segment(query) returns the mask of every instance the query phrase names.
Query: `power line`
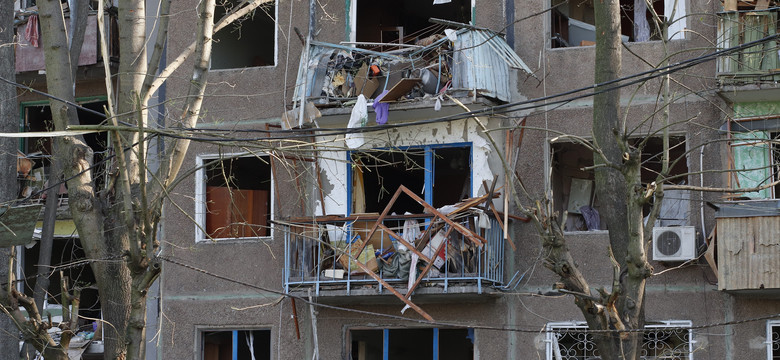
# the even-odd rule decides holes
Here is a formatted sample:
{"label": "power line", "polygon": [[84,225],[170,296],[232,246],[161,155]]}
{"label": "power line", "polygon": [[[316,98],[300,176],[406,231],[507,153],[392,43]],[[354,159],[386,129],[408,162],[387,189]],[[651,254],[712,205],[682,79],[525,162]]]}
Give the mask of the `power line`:
{"label": "power line", "polygon": [[[157,257],[166,262],[222,280],[241,285],[257,290],[295,299],[310,305],[333,310],[349,312],[398,320],[445,327],[472,328],[476,329],[526,333],[540,333],[539,327],[496,326],[435,321],[429,321],[422,319],[416,319],[395,315],[362,310],[319,303],[311,301],[304,297],[295,295],[249,283],[202,269],[165,256],[161,255]],[[664,327],[663,330],[696,330],[733,325],[737,325],[780,318],[780,312],[759,317],[692,326]],[[644,332],[649,329],[619,329],[593,330],[585,329],[567,329],[566,332],[591,333],[629,333]]]}

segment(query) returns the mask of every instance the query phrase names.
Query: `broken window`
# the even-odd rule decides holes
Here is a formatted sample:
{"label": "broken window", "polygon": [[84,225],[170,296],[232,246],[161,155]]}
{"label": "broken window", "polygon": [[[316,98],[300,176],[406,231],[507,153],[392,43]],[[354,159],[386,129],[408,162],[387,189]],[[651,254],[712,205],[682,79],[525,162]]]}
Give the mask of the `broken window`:
{"label": "broken window", "polygon": [[205,155],[197,158],[199,168],[197,178],[203,180],[197,185],[196,196],[198,221],[197,240],[235,238],[253,238],[271,236],[269,224],[272,217],[272,201],[271,197],[272,181],[270,160],[269,156],[249,156],[225,155],[225,157]]}
{"label": "broken window", "polygon": [[[584,145],[566,142],[557,142],[552,144],[552,160],[551,187],[556,211],[560,214],[569,212],[563,229],[567,231],[606,230],[606,225],[601,222],[598,213],[600,205],[595,193],[595,180],[593,171],[588,168],[593,166],[593,153]],[[689,214],[689,202],[690,196],[687,191],[676,191],[668,190],[665,195],[659,220],[661,226],[686,225]],[[663,141],[661,137],[653,137],[648,140],[643,149],[642,156],[641,183],[645,186],[655,181],[662,168]],[[673,135],[670,139],[670,171],[668,183],[681,184],[687,180],[688,166],[685,156],[686,152],[685,137]],[[645,214],[650,213],[648,204]]]}
{"label": "broken window", "polygon": [[[692,332],[690,328],[693,324],[689,321],[664,321],[662,322],[648,322],[644,330],[642,341],[641,359],[691,359],[693,352]],[[546,360],[565,359],[585,359],[594,360],[601,359],[591,333],[583,332],[589,328],[584,322],[562,322],[547,324],[546,343]]]}
{"label": "broken window", "polygon": [[[210,69],[230,69],[265,66],[274,66],[276,62],[276,40],[277,36],[276,25],[276,0],[265,3],[227,27],[214,34],[214,39]],[[229,11],[240,4],[240,0],[220,0],[215,10],[215,19],[220,19]]]}
{"label": "broken window", "polygon": [[265,330],[236,330],[206,331],[202,332],[201,345],[201,360],[271,360],[271,330]]}
{"label": "broken window", "polygon": [[[352,160],[351,175],[352,184],[350,213],[382,212],[399,186],[403,185],[437,208],[457,202],[470,196],[471,188],[471,145],[451,144],[449,145],[433,145],[400,149],[371,150],[350,153]],[[403,214],[407,212],[415,214],[422,213],[423,207],[408,196],[402,196],[394,203],[390,213]]]}
{"label": "broken window", "polygon": [[[553,0],[551,15],[551,39],[553,48],[563,47],[595,45],[595,20],[593,0]],[[646,4],[646,0],[620,0],[621,29],[623,42],[639,42],[662,39],[661,32]],[[652,0],[652,8],[662,20],[669,19],[674,11],[674,21],[670,23],[668,33],[670,39],[683,39],[686,25],[685,10],[685,0]]]}
{"label": "broken window", "polygon": [[440,34],[445,26],[429,22],[430,17],[462,23],[471,23],[472,5],[472,0],[454,0],[441,4],[435,4],[431,1],[404,0],[400,1],[392,0],[375,1],[363,0],[356,0],[355,22],[356,30],[355,41],[370,43],[415,43],[419,40],[436,34]]}
{"label": "broken window", "polygon": [[767,322],[767,338],[766,342],[767,346],[767,352],[768,360],[780,360],[780,321],[776,320],[771,320]]}
{"label": "broken window", "polygon": [[[45,197],[42,191],[48,187],[52,150],[52,137],[31,137],[20,140],[20,151],[30,165],[30,169],[19,174],[19,183],[20,197],[34,200],[41,200]],[[23,132],[45,132],[54,130],[50,108],[47,101],[41,102],[21,104],[22,110],[21,128]],[[103,171],[106,167],[102,164],[107,146],[107,133],[102,132],[83,135],[85,142],[94,151],[93,161],[96,165],[93,171],[93,177],[99,186],[103,181]],[[105,117],[78,108],[77,113],[80,125],[97,125],[104,121]],[[105,100],[79,101],[82,107],[99,112],[103,112],[103,108],[106,104]],[[63,183],[58,194],[67,198],[67,192]]]}
{"label": "broken window", "polygon": [[411,329],[400,329],[353,330],[349,331],[351,360],[391,360],[395,359],[412,360],[447,359],[452,360],[469,360],[474,358],[474,329],[449,329],[429,328]]}
{"label": "broken window", "polygon": [[[61,300],[61,274],[68,278],[68,289],[81,288],[79,312],[80,317],[96,319],[101,317],[99,296],[96,284],[96,280],[89,263],[85,261],[86,257],[84,250],[78,237],[74,236],[75,228],[72,221],[57,220],[52,248],[50,265],[52,269],[63,271],[49,271],[49,286],[46,290],[45,305],[42,312],[44,319],[46,311],[51,314],[55,323],[62,321]],[[35,241],[31,247],[21,247],[18,277],[25,280],[21,283],[24,288],[19,290],[32,298],[39,265],[40,241]],[[88,325],[91,321],[81,319],[81,325]]]}

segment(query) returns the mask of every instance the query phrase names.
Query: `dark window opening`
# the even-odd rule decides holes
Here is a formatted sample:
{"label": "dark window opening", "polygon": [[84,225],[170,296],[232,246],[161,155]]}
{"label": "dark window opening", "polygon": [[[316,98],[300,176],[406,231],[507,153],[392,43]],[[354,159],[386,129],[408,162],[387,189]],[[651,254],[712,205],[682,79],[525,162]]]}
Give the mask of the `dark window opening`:
{"label": "dark window opening", "polygon": [[[86,255],[78,237],[64,238],[55,238],[53,242],[51,261],[51,265],[53,269],[64,266],[63,273],[68,279],[68,288],[72,289],[77,287],[81,288],[79,315],[95,319],[100,317],[100,303],[95,278],[90,265],[86,262],[78,266],[69,266],[85,259]],[[36,241],[34,246],[30,248],[23,247],[22,273],[19,277],[25,279],[23,292],[32,298],[35,285],[39,262],[40,242]],[[43,313],[47,311],[55,317],[62,315],[50,306],[60,304],[61,296],[60,271],[51,271],[49,278],[46,300],[50,305]],[[80,320],[79,324],[91,329],[92,320]]]}
{"label": "dark window opening", "polygon": [[271,330],[233,330],[231,331],[209,331],[203,332],[202,343],[202,360],[271,360]]}
{"label": "dark window opening", "polygon": [[[211,69],[228,69],[263,66],[274,66],[276,59],[276,1],[271,1],[260,6],[248,14],[227,27],[214,34],[214,39],[211,62]],[[237,0],[221,0],[217,5],[215,12],[215,19],[219,19],[241,2]]]}
{"label": "dark window opening", "polygon": [[434,359],[434,353],[438,354],[438,359],[461,360],[473,360],[474,346],[474,334],[472,329],[439,329],[424,328],[420,329],[392,329],[370,330],[350,330],[350,360],[383,360],[385,352],[390,360],[427,360]]}
{"label": "dark window opening", "polygon": [[[567,231],[606,230],[606,225],[598,219],[594,213],[587,208],[595,209],[597,214],[600,206],[598,199],[595,195],[595,178],[592,170],[583,170],[593,165],[593,154],[588,148],[582,145],[573,143],[553,143],[552,148],[552,168],[551,185],[553,193],[553,201],[559,214],[568,211],[567,221],[563,228]],[[641,182],[644,186],[654,181],[662,168],[663,143],[661,137],[655,137],[648,140],[643,150],[642,157]],[[687,182],[688,165],[685,157],[686,149],[684,137],[670,137],[670,173],[667,183],[680,184]],[[688,214],[686,193],[671,195],[671,189],[665,198],[664,204],[668,206],[681,206],[684,210],[676,211],[670,207],[668,211],[662,207],[662,213],[667,214],[671,217],[681,217],[673,214]],[[673,220],[684,220],[686,219],[669,219],[669,225],[673,224]],[[645,210],[646,215],[649,211],[649,205]]]}
{"label": "dark window opening", "polygon": [[[580,0],[576,1],[562,0],[553,0],[551,15],[551,36],[553,48],[575,46],[582,46],[595,45],[595,20],[593,0]],[[624,42],[660,40],[661,36],[658,28],[650,11],[646,11],[646,27],[641,31],[634,29],[634,0],[621,0],[620,5],[622,37]],[[658,16],[664,19],[664,0],[653,0],[653,8]]]}
{"label": "dark window opening", "polygon": [[[437,208],[456,203],[470,195],[471,175],[471,147],[437,147],[411,148],[404,150],[376,150],[352,153],[353,168],[352,213],[374,212],[379,213],[383,211],[398,188],[403,185]],[[390,213],[402,214],[407,213],[418,214],[423,212],[423,206],[407,196],[402,196],[394,203]]]}
{"label": "dark window opening", "polygon": [[[32,197],[33,200],[40,200],[44,198],[42,191],[47,187],[51,165],[52,145],[52,138],[46,137],[33,137],[23,139],[20,143],[21,151],[30,163],[31,171],[20,174],[19,196],[23,198]],[[51,111],[49,105],[23,106],[23,132],[45,132],[54,130]],[[93,178],[98,188],[103,184],[105,167],[102,162],[105,157],[105,151],[107,147],[107,133],[100,132],[83,135],[85,142],[93,151],[93,162],[95,166],[93,170]],[[104,121],[106,117],[97,115],[78,108],[77,114],[80,125],[98,125]],[[108,104],[104,101],[80,102],[83,107],[96,111],[103,112],[104,105]],[[68,197],[63,183],[59,190],[59,196]]]}
{"label": "dark window opening", "polygon": [[384,43],[414,43],[418,40],[432,35],[442,33],[443,25],[430,23],[429,18],[437,18],[462,23],[471,23],[471,0],[454,0],[448,3],[434,5],[432,1],[417,1],[413,0],[391,1],[387,0],[377,1],[359,0],[357,4],[356,19],[356,41],[361,42]]}
{"label": "dark window opening", "polygon": [[266,236],[270,235],[269,224],[271,217],[271,168],[269,156],[252,156],[234,158],[218,161],[206,167],[206,231],[211,238],[236,238]]}

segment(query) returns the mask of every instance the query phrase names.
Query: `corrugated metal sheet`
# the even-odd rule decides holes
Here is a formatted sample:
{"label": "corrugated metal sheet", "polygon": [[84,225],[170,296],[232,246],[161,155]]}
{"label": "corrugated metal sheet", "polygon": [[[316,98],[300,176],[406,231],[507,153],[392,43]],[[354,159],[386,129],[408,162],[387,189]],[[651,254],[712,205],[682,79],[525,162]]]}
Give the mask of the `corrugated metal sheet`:
{"label": "corrugated metal sheet", "polygon": [[485,30],[463,30],[458,31],[457,39],[454,43],[453,78],[453,88],[476,89],[483,95],[494,97],[503,101],[511,101],[510,76],[509,68],[519,68],[531,74],[531,71],[519,57],[500,36]]}
{"label": "corrugated metal sheet", "polygon": [[776,289],[780,289],[780,216],[769,217],[763,216],[759,217],[717,218],[717,236],[718,258],[719,290]]}

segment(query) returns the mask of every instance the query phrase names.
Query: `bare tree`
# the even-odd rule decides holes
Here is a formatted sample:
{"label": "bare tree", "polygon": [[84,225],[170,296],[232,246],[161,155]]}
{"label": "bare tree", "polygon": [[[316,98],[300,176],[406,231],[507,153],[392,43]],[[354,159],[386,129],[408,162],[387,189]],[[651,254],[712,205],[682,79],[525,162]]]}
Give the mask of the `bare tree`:
{"label": "bare tree", "polygon": [[[14,39],[13,27],[14,13],[14,7],[13,0],[1,0],[0,5],[0,77],[7,78],[13,78],[15,71],[15,63],[13,43]],[[16,196],[16,159],[15,142],[9,138],[0,139],[0,168],[1,177],[0,182],[0,199],[3,203],[13,200]],[[3,82],[0,87],[0,119],[13,119],[17,113],[16,90],[12,85]],[[0,349],[13,349],[18,347],[18,338],[9,335],[16,333],[12,320],[5,316],[0,315]],[[11,248],[0,248],[0,283],[5,283],[11,270],[8,266]],[[0,121],[0,131],[7,132],[13,132],[17,130],[13,121]],[[14,351],[1,351],[0,360],[18,359],[18,353]],[[15,284],[8,284],[9,289]]]}
{"label": "bare tree", "polygon": [[[198,29],[191,46],[165,69],[159,70],[167,33],[171,0],[163,0],[159,3],[156,38],[147,38],[146,3],[142,0],[118,0],[118,12],[120,57],[118,72],[112,75],[108,61],[102,1],[100,2],[99,21],[104,42],[101,48],[106,72],[106,83],[109,105],[106,110],[109,124],[113,124],[111,150],[113,154],[108,182],[102,188],[96,183],[92,150],[79,135],[55,138],[59,154],[55,159],[67,181],[70,209],[87,257],[96,260],[91,263],[97,282],[105,322],[105,359],[145,359],[146,301],[147,291],[159,274],[157,228],[166,192],[176,178],[189,145],[189,138],[170,140],[157,171],[148,169],[147,153],[150,139],[146,128],[150,123],[147,109],[152,96],[169,75],[189,57],[194,60],[189,92],[185,99],[178,125],[193,128],[200,116],[211,51],[212,34],[270,0],[246,1],[235,7],[215,24],[214,17],[215,0],[201,1],[198,8]],[[72,33],[68,33],[64,21],[67,17],[59,0],[38,0],[43,50],[45,54],[47,92],[53,96],[50,105],[55,130],[64,130],[79,123],[75,106],[75,75],[87,16],[82,16],[70,26]],[[48,359],[63,359],[62,348],[67,349],[67,340],[56,345],[44,330],[46,326],[32,300],[17,292],[3,295],[14,297],[6,307],[19,315],[20,304],[28,310],[29,318],[14,316],[16,324],[30,343]],[[88,1],[79,1],[78,10],[72,8],[69,15],[86,14]],[[2,9],[13,13],[12,1],[6,1]],[[111,80],[115,75],[118,84],[115,90]],[[152,53],[147,55],[148,43],[153,44]],[[119,101],[113,103],[114,94]]]}

